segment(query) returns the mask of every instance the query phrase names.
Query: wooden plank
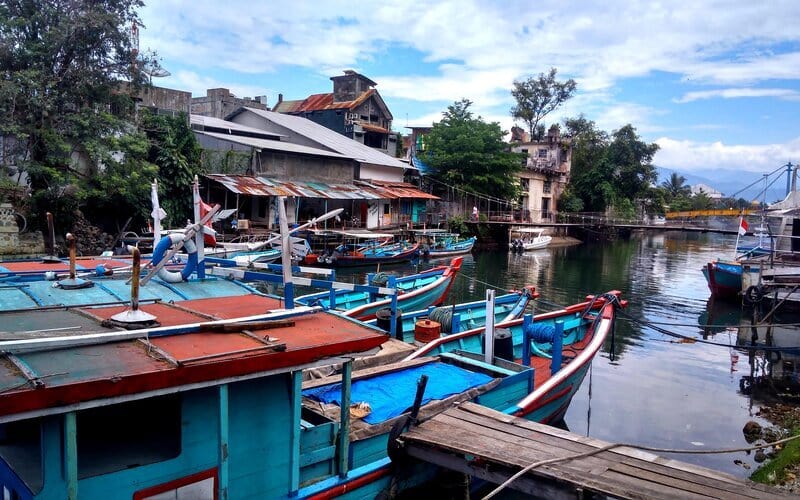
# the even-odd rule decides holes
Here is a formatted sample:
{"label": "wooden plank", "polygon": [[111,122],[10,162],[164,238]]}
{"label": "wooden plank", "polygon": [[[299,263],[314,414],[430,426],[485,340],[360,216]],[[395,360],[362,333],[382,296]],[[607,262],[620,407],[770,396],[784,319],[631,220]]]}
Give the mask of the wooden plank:
{"label": "wooden plank", "polygon": [[[415,440],[432,443],[453,453],[464,452],[494,458],[508,467],[522,467],[536,461],[588,451],[609,444],[599,440],[577,436],[569,432],[516,418],[469,403],[463,403],[460,408],[449,410],[403,435],[401,439],[409,444]],[[547,465],[542,468],[547,475],[558,472],[566,476],[581,475],[600,476],[615,484],[606,486],[621,489],[635,487],[652,489],[651,494],[685,497],[691,495],[731,498],[764,498],[765,494],[777,497],[783,496],[776,490],[697,466],[674,467],[685,464],[672,460],[665,460],[653,454],[616,453],[612,450],[601,452],[593,456],[567,462]]]}
{"label": "wooden plank", "polygon": [[[578,442],[593,445],[599,447],[609,443],[594,438],[577,435],[557,428],[507,415],[473,403],[465,403],[459,406],[459,410],[485,416],[520,427]],[[731,475],[696,465],[665,458],[646,451],[623,446],[610,451],[614,453],[624,455],[637,459],[648,461],[692,473],[704,475],[718,480],[728,482],[740,486],[742,481]]]}
{"label": "wooden plank", "polygon": [[[749,485],[753,483],[739,481],[732,483],[711,478],[702,474],[690,473],[649,460],[643,460],[613,453],[616,450],[608,450],[593,456],[592,458],[609,460],[613,463],[620,462],[638,468],[651,474],[657,474],[693,484],[705,488],[723,489],[733,495],[739,494],[743,485]],[[583,453],[592,448],[598,448],[609,444],[601,441],[594,440],[596,445],[590,445],[588,449],[584,441],[577,447],[578,441],[574,440],[575,435],[569,433],[573,439],[553,436],[548,433],[535,431],[535,435],[529,430],[520,430],[519,426],[507,425],[492,419],[466,412],[461,412],[458,418],[514,435],[519,438],[535,440],[537,446],[545,444],[566,450],[572,454]],[[590,458],[581,460],[586,462],[588,467],[595,465]],[[758,498],[759,495],[753,494],[746,498]],[[550,431],[549,426],[544,426],[546,431]],[[677,484],[676,487],[686,487]],[[559,430],[562,435],[565,431]]]}

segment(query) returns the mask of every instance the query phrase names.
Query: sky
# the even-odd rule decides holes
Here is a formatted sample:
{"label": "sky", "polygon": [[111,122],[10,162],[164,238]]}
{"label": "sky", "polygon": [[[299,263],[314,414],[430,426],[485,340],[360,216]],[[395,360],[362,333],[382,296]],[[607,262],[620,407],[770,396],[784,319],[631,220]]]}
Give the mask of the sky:
{"label": "sky", "polygon": [[473,102],[471,110],[488,122],[499,122],[504,130],[511,130],[512,83],[557,68],[557,80],[575,79],[578,88],[573,98],[545,118],[547,126],[581,114],[609,133],[631,123],[643,140],[661,146],[653,161],[659,167],[693,175],[719,175],[720,169],[741,177],[743,185],[790,162],[800,164],[800,131],[797,126],[800,101],[800,4],[797,0],[660,2],[654,1],[532,1],[469,0],[416,2],[407,0],[262,2],[153,0],[141,8],[140,51],[153,51],[170,76],[154,79],[154,85],[190,91],[194,97],[205,96],[208,88],[226,87],[239,97],[266,96],[271,107],[280,92],[287,101],[332,91],[331,78],[350,68],[372,79],[394,117],[393,130],[406,133],[406,126],[431,126],[451,104],[464,98]]}

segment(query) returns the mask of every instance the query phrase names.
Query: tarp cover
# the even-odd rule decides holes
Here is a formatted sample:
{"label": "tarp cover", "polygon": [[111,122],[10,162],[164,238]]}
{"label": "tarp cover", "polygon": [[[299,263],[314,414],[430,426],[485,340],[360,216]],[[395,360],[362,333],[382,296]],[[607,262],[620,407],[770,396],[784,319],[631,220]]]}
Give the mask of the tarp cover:
{"label": "tarp cover", "polygon": [[[366,402],[371,406],[371,413],[362,419],[369,424],[376,424],[400,415],[410,408],[414,402],[418,381],[423,374],[429,376],[423,399],[423,404],[433,400],[442,399],[490,382],[493,378],[484,374],[472,372],[452,365],[436,362],[352,382],[351,393],[351,404]],[[341,404],[341,383],[304,390],[303,395],[312,399],[326,403]]]}

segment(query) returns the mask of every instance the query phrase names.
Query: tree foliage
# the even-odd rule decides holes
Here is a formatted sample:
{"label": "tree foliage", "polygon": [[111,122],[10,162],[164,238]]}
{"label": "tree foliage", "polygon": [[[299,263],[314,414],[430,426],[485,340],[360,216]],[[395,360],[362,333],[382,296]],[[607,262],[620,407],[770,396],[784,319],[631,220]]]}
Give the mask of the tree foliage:
{"label": "tree foliage", "polygon": [[675,172],[672,172],[669,179],[662,182],[660,186],[664,189],[670,200],[679,196],[689,196],[691,193],[691,187],[685,184],[687,178]]}
{"label": "tree foliage", "polygon": [[[64,223],[80,201],[93,198],[91,193],[80,192],[80,187],[101,170],[113,171],[132,160],[115,163],[112,153],[124,149],[119,137],[129,132],[125,114],[133,109],[130,99],[118,92],[120,79],[136,82],[131,42],[127,28],[139,21],[135,9],[143,4],[138,0],[60,1],[20,0],[0,4],[0,134],[14,141],[15,149],[6,161],[27,173],[33,196],[32,203],[37,213],[32,222],[43,221],[43,211],[53,211]],[[70,192],[76,194],[75,199],[65,199],[64,194]]]}
{"label": "tree foliage", "polygon": [[519,187],[519,182],[515,174],[522,169],[522,158],[520,154],[510,152],[503,138],[505,133],[497,122],[487,123],[479,116],[475,118],[469,109],[472,104],[469,100],[463,99],[449,106],[441,121],[435,124],[426,138],[429,165],[433,171],[433,177],[443,183],[479,195],[486,195],[509,200],[516,199]]}
{"label": "tree foliage", "polygon": [[[645,200],[652,204],[659,204],[660,197],[655,197],[652,187],[658,178],[652,162],[653,157],[658,148],[658,144],[648,144],[642,141],[637,134],[634,127],[627,125],[610,134],[596,128],[595,123],[582,116],[565,120],[566,135],[571,139],[573,148],[570,191],[572,196],[581,199],[585,211],[603,212],[614,206],[618,212],[628,214],[637,200]],[[561,208],[565,210],[578,205],[572,201],[568,206],[560,204]]]}
{"label": "tree foliage", "polygon": [[149,141],[147,160],[159,166],[158,174],[160,203],[168,215],[166,223],[175,226],[182,226],[187,219],[193,218],[193,209],[191,193],[195,175],[203,173],[201,161],[201,149],[187,121],[187,117],[183,114],[174,117],[155,114],[144,110],[140,119],[140,128]]}
{"label": "tree foliage", "polygon": [[547,74],[542,73],[537,77],[530,77],[526,80],[514,81],[511,93],[517,104],[511,108],[511,114],[513,118],[521,120],[527,125],[531,139],[538,137],[539,130],[543,131],[544,127],[538,127],[544,117],[572,97],[576,89],[576,82],[572,79],[561,82],[556,80],[557,69],[552,67]]}

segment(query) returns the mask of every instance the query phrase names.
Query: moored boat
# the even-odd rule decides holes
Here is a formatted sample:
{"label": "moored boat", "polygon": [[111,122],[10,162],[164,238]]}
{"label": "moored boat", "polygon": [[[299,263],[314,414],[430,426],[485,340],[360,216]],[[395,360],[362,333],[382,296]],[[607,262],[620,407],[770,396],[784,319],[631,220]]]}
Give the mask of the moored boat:
{"label": "moored boat", "polygon": [[[388,285],[400,291],[397,301],[400,308],[411,310],[421,309],[433,305],[439,305],[444,301],[463,262],[463,257],[455,257],[448,266],[438,266],[421,273],[400,277],[384,275],[379,277],[386,279]],[[361,291],[339,289],[334,292],[319,292],[301,296],[296,299],[298,303],[308,305],[320,305],[328,309],[336,310],[345,315],[365,321],[376,318],[377,311],[390,305],[391,299],[379,299],[369,293]],[[374,275],[370,282],[374,282]]]}
{"label": "moored boat", "polygon": [[[460,402],[475,401],[487,407],[540,422],[553,423],[562,418],[594,359],[608,336],[613,334],[617,306],[625,304],[618,299],[619,291],[593,298],[588,305],[577,306],[495,325],[493,334],[486,334],[487,328],[480,328],[441,337],[421,347],[403,361],[370,367],[352,372],[352,386],[342,385],[336,376],[305,381],[303,385],[303,405],[318,426],[339,424],[348,431],[349,439],[346,475],[318,472],[321,480],[304,488],[299,494],[315,498],[330,498],[347,493],[358,498],[373,498],[389,490],[415,487],[433,478],[434,469],[428,465],[404,462],[401,469],[396,468],[390,459],[392,450],[398,446],[394,438],[411,422],[434,415]],[[338,419],[343,406],[351,408],[348,423]],[[331,439],[316,446],[331,446]]]}
{"label": "moored boat", "polygon": [[544,248],[551,243],[553,237],[543,234],[545,230],[541,228],[525,227],[515,227],[510,229],[509,234],[509,249],[513,252],[521,252],[534,250]]}
{"label": "moored boat", "polygon": [[712,296],[729,299],[738,299],[742,291],[742,266],[741,262],[718,259],[718,260],[707,263],[702,269]]}
{"label": "moored boat", "polygon": [[445,257],[470,253],[478,237],[473,236],[462,240],[459,234],[440,229],[423,229],[421,230],[412,230],[413,238],[420,243],[420,254],[425,258],[431,259]]}

